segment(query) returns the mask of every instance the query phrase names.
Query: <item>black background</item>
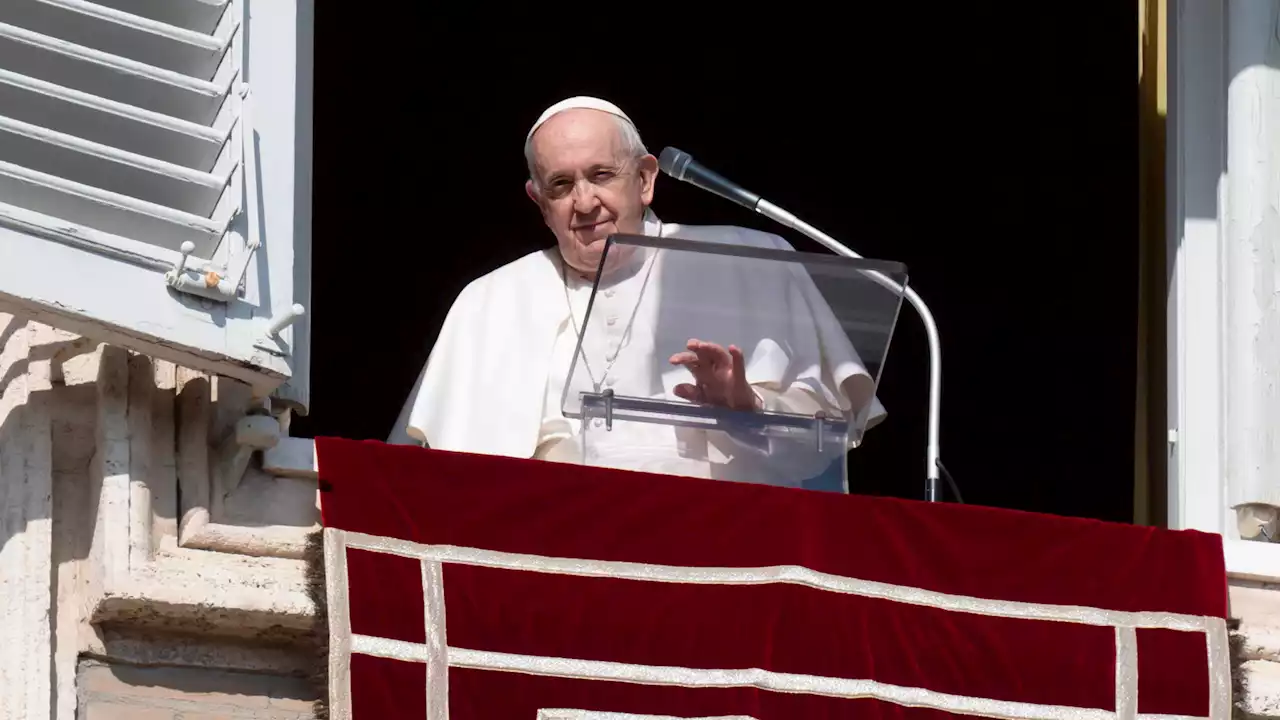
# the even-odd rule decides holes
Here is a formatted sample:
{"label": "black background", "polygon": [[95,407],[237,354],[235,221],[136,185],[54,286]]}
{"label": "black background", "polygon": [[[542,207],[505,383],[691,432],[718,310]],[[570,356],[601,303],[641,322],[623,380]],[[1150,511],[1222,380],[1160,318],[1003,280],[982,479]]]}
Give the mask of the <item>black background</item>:
{"label": "black background", "polygon": [[[500,20],[498,9],[441,19],[426,11],[372,12],[358,3],[325,3],[316,13],[312,404],[310,416],[294,420],[294,434],[384,439],[458,291],[478,275],[554,241],[524,193],[523,138],[543,108],[571,94],[599,95],[630,113],[653,154],[671,144],[844,241],[866,256],[903,261],[941,328],[944,353],[942,456],[971,503],[1126,521],[1132,518],[1137,268],[1136,14],[1126,3],[1089,3],[1067,15],[1022,2],[989,9],[918,3],[836,12],[763,4],[753,15],[739,8],[709,26],[643,8],[625,21],[603,19],[593,6],[554,7]],[[853,492],[921,498],[924,484],[927,348],[918,319],[904,307],[879,393],[890,415],[850,457]],[[780,232],[802,251],[818,246],[736,206],[662,176],[653,207],[663,220],[696,224],[735,224]]]}

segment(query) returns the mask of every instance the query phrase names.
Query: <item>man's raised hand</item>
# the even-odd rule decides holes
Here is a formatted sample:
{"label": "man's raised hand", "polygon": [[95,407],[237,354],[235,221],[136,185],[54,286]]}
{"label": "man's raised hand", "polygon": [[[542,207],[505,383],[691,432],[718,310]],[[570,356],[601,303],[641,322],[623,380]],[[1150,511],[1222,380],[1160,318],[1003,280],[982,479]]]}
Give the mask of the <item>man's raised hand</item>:
{"label": "man's raised hand", "polygon": [[759,400],[747,382],[745,370],[745,359],[741,350],[736,345],[730,345],[727,349],[717,344],[697,339],[689,339],[686,350],[672,355],[669,362],[674,365],[683,365],[691,371],[695,380],[695,384],[681,383],[674,388],[675,395],[692,402],[748,411],[760,409]]}

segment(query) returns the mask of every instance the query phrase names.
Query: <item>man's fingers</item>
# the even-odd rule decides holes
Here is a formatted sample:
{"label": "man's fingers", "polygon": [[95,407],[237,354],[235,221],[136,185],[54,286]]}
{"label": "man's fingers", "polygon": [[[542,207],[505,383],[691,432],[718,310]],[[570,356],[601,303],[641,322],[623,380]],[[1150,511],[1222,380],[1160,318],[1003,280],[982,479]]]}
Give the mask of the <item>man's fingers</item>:
{"label": "man's fingers", "polygon": [[688,344],[688,348],[697,354],[701,361],[715,367],[727,366],[731,361],[731,356],[723,347],[715,343],[703,341],[695,339],[691,339]]}
{"label": "man's fingers", "polygon": [[677,396],[695,403],[701,403],[705,402],[705,397],[701,387],[692,384],[683,383],[675,386],[673,390]]}
{"label": "man's fingers", "polygon": [[695,352],[689,351],[682,351],[671,356],[669,362],[674,365],[691,365],[696,363],[700,360],[698,356]]}
{"label": "man's fingers", "polygon": [[741,349],[734,345],[730,345],[728,349],[728,354],[731,358],[733,369],[733,380],[736,387],[741,388],[748,386],[745,370],[745,359]]}
{"label": "man's fingers", "polygon": [[[685,351],[671,355],[670,362],[674,365],[684,365],[693,374],[695,382],[700,386],[713,381],[713,368],[699,357],[695,351]],[[680,396],[699,402],[705,401],[705,394],[699,393],[697,399],[683,395]],[[691,385],[688,387],[697,387]]]}
{"label": "man's fingers", "polygon": [[697,352],[701,360],[710,367],[719,368],[726,368],[730,366],[731,361],[731,357],[722,347],[714,345],[708,345],[700,348]]}
{"label": "man's fingers", "polygon": [[696,384],[684,383],[677,385],[673,390],[678,397],[701,404],[721,404],[731,407],[754,407],[758,404],[747,380],[745,356],[740,348],[735,345],[724,346],[690,337],[687,343],[687,350],[673,354],[670,358],[671,364],[686,366],[693,375]]}
{"label": "man's fingers", "polygon": [[701,355],[710,352],[715,352],[719,348],[718,344],[693,338],[687,342],[687,349],[695,352]]}

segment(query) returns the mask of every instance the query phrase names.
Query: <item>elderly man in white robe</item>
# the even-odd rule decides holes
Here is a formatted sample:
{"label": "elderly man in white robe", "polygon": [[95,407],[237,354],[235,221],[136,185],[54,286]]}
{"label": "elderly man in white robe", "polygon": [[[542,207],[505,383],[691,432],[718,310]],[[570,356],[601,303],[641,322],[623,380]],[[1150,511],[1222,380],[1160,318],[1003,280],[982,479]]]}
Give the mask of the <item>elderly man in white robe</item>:
{"label": "elderly man in white robe", "polygon": [[[581,420],[563,414],[566,381],[574,367],[570,391],[612,389],[617,395],[684,401],[746,412],[769,411],[848,418],[862,412],[868,428],[883,417],[870,375],[811,282],[797,303],[790,280],[772,292],[757,278],[718,276],[710,263],[701,282],[674,282],[679,271],[666,250],[620,245],[610,248],[607,267],[600,267],[607,238],[617,233],[792,250],[781,237],[744,228],[663,224],[651,210],[659,167],[657,159],[646,150],[632,121],[615,105],[595,98],[575,97],[549,107],[527,133],[525,151],[529,174],[525,191],[556,239],[555,247],[531,253],[470,282],[456,299],[388,441],[456,451],[548,460],[699,477],[798,486],[815,470],[793,460],[805,454],[783,441],[740,436],[732,432],[621,421],[604,434],[596,428],[587,452]],[[700,326],[687,309],[718,303],[773,303],[806,308],[800,316],[773,323],[757,320],[763,313],[729,312],[740,321]],[[588,321],[587,306],[599,271],[599,290]],[[576,366],[574,360],[583,324],[590,322]],[[707,337],[714,330],[739,337]]]}

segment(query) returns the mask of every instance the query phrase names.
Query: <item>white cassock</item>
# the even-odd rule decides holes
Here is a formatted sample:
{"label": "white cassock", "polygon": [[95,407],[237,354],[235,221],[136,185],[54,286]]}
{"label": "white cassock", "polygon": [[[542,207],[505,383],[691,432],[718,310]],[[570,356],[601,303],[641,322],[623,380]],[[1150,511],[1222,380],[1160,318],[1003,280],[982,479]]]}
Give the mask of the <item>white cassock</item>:
{"label": "white cassock", "polygon": [[[848,379],[870,375],[811,279],[794,265],[777,263],[767,272],[748,272],[745,267],[769,268],[762,263],[724,262],[724,257],[638,247],[625,266],[603,279],[589,318],[586,313],[593,283],[563,266],[557,247],[528,254],[468,284],[453,304],[427,362],[401,412],[388,442],[465,452],[540,459],[673,474],[793,486],[826,467],[802,467],[809,452],[786,445],[795,441],[742,442],[721,431],[616,421],[612,431],[594,430],[585,444],[580,420],[563,415],[565,388],[584,317],[590,324],[570,391],[611,388],[618,395],[679,401],[674,386],[694,380],[689,369],[668,362],[692,338],[741,347],[747,362],[746,377],[767,410],[842,418],[855,410],[869,429],[886,415],[877,398],[856,409],[842,390]],[[782,237],[744,228],[663,223],[646,210],[645,235],[776,249],[793,250]]]}

